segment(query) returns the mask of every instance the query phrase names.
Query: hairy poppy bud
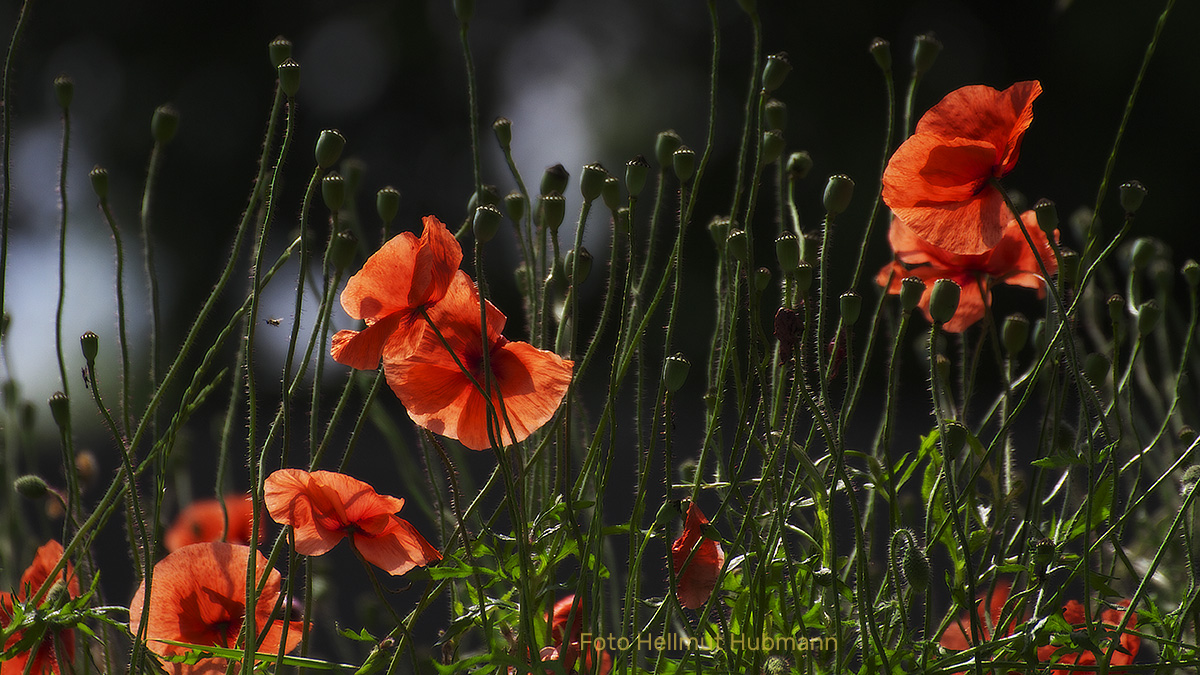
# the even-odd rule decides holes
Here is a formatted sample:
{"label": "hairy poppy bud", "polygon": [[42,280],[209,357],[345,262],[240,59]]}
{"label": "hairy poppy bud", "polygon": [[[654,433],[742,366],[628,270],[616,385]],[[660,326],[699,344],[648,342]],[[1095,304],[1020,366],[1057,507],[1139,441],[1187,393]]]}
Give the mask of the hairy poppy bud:
{"label": "hairy poppy bud", "polygon": [[491,240],[498,231],[502,216],[498,209],[492,205],[485,205],[477,208],[474,213],[473,224],[473,231],[476,238],[480,243],[485,243]]}
{"label": "hairy poppy bud", "polygon": [[885,73],[890,73],[892,69],[892,57],[890,49],[890,42],[881,38],[876,38],[871,43],[869,47],[870,52],[880,69]]}
{"label": "hairy poppy bud", "polygon": [[506,152],[510,150],[512,138],[512,122],[507,118],[501,116],[496,118],[492,125],[493,131],[501,148]]}
{"label": "hairy poppy bud", "polygon": [[603,183],[601,191],[601,196],[607,208],[611,211],[615,211],[621,206],[620,191],[620,182],[616,177],[608,176]]}
{"label": "hairy poppy bud", "polygon": [[824,207],[831,220],[844,212],[849,205],[853,194],[854,182],[848,176],[841,174],[830,176],[825,189],[823,200]]}
{"label": "hairy poppy bud", "polygon": [[941,445],[944,454],[947,459],[953,460],[960,456],[962,450],[966,443],[969,433],[965,426],[957,421],[949,420],[944,423],[944,432]]}
{"label": "hairy poppy bud", "polygon": [[503,201],[506,214],[513,222],[518,222],[524,217],[526,208],[526,200],[524,196],[521,192],[514,190],[504,197]]}
{"label": "hairy poppy bud", "polygon": [[729,233],[726,239],[726,249],[729,255],[739,262],[745,264],[748,260],[749,256],[747,236],[744,230],[738,229],[733,229]]}
{"label": "hairy poppy bud", "polygon": [[795,180],[799,180],[805,178],[811,170],[813,166],[813,161],[810,155],[807,151],[799,151],[791,154],[788,159],[786,167],[790,179]]}
{"label": "hairy poppy bud", "polygon": [[67,110],[70,106],[73,99],[73,81],[69,76],[61,75],[54,79],[53,83],[56,99],[58,104],[63,110]]}
{"label": "hairy poppy bud", "polygon": [[1104,383],[1110,369],[1110,363],[1104,355],[1099,353],[1090,353],[1085,358],[1083,371],[1088,380],[1094,385],[1098,386]]}
{"label": "hairy poppy bud", "polygon": [[1152,240],[1143,237],[1136,240],[1133,244],[1131,250],[1131,262],[1134,270],[1138,270],[1145,269],[1155,257],[1156,253],[1156,246]]}
{"label": "hairy poppy bud", "polygon": [[346,142],[344,136],[336,130],[322,130],[319,135],[315,148],[315,158],[318,165],[321,169],[327,169],[333,166],[340,158]]}
{"label": "hairy poppy bud", "polygon": [[1187,260],[1181,270],[1187,284],[1193,289],[1200,285],[1200,265],[1194,260]]}
{"label": "hairy poppy bud", "polygon": [[301,68],[299,63],[292,58],[288,58],[277,65],[277,75],[280,88],[289,99],[295,97],[298,91],[300,84]]}
{"label": "hairy poppy bud", "polygon": [[563,165],[560,163],[546,168],[543,174],[540,184],[540,190],[541,194],[546,195],[556,193],[564,195],[569,182],[569,174]]}
{"label": "hairy poppy bud", "polygon": [[669,393],[675,393],[682,387],[685,382],[690,369],[690,363],[681,353],[677,353],[672,356],[667,357],[664,361],[662,376],[663,385]]}
{"label": "hairy poppy bud", "polygon": [[90,171],[89,176],[93,190],[96,195],[102,202],[107,199],[109,184],[109,178],[107,170],[97,165]]}
{"label": "hairy poppy bud", "polygon": [[34,475],[22,475],[15,480],[13,485],[16,492],[26,499],[35,500],[43,498],[48,494],[49,490],[47,483],[40,476]]}
{"label": "hairy poppy bud", "polygon": [[942,49],[942,44],[936,39],[932,33],[927,33],[917,37],[914,46],[912,57],[914,72],[917,77],[923,76],[934,64]]}
{"label": "hairy poppy bud", "polygon": [[90,365],[94,362],[98,354],[98,335],[92,331],[87,331],[80,338],[82,352],[86,362]]}
{"label": "hairy poppy bud", "polygon": [[672,155],[672,165],[673,169],[681,183],[687,183],[691,178],[694,172],[695,166],[695,153],[689,148],[685,146],[680,146]]}
{"label": "hairy poppy bud", "polygon": [[345,182],[341,176],[335,172],[331,172],[322,178],[321,189],[323,200],[327,208],[331,211],[338,211],[342,207],[345,197]]}
{"label": "hairy poppy bud", "polygon": [[327,255],[328,262],[336,271],[341,271],[347,268],[352,262],[357,249],[357,239],[352,232],[345,231],[335,234],[330,243]]}
{"label": "hairy poppy bud", "polygon": [[1039,228],[1046,234],[1048,238],[1053,238],[1053,232],[1057,229],[1060,222],[1054,202],[1048,199],[1041,199],[1033,206]]}
{"label": "hairy poppy bud", "polygon": [[167,144],[174,138],[178,130],[179,118],[179,112],[175,107],[169,104],[165,104],[158,107],[152,115],[151,126],[152,137],[157,144]]}
{"label": "hairy poppy bud", "polygon": [[813,278],[813,270],[810,264],[806,262],[801,262],[794,272],[793,277],[796,283],[797,292],[801,297],[807,294],[811,286]]}
{"label": "hairy poppy bud", "polygon": [[759,267],[755,272],[753,279],[756,289],[761,292],[766,289],[770,282],[772,276],[770,270],[766,266],[762,267]]}
{"label": "hairy poppy bud", "polygon": [[1125,299],[1119,294],[1113,294],[1107,301],[1107,306],[1110,318],[1114,326],[1120,325],[1125,315]]}
{"label": "hairy poppy bud", "polygon": [[899,294],[902,311],[906,313],[910,313],[919,306],[922,297],[927,286],[925,282],[919,278],[914,276],[910,276],[902,280]]}
{"label": "hairy poppy bud", "polygon": [[1029,320],[1021,314],[1012,314],[1005,319],[1002,329],[1002,341],[1007,355],[1011,357],[1016,355],[1024,348],[1028,341],[1030,330]]}
{"label": "hairy poppy bud", "polygon": [[582,172],[580,180],[580,191],[585,201],[590,202],[594,200],[601,195],[604,181],[608,177],[608,173],[600,163],[593,163],[584,166]]}
{"label": "hairy poppy bud", "polygon": [[1119,191],[1119,201],[1126,214],[1132,215],[1140,208],[1146,196],[1147,192],[1146,188],[1138,181],[1134,180],[1121,185]]}
{"label": "hairy poppy bud", "polygon": [[564,267],[567,273],[574,278],[574,283],[581,283],[585,281],[590,274],[592,268],[593,260],[592,256],[586,247],[580,247],[577,251],[573,249],[566,253],[564,261]]}
{"label": "hairy poppy bud", "polygon": [[854,325],[857,321],[861,312],[862,299],[855,291],[848,291],[839,296],[840,310],[842,319],[845,325],[850,326]]}
{"label": "hairy poppy bud", "polygon": [[377,212],[380,218],[385,225],[390,224],[397,215],[400,201],[400,194],[398,190],[391,186],[386,186],[377,192],[376,206]]}
{"label": "hairy poppy bud", "polygon": [[656,138],[655,149],[655,155],[660,167],[664,168],[671,165],[674,152],[682,146],[682,138],[673,130],[667,130],[659,133]]}
{"label": "hairy poppy bud", "polygon": [[801,256],[799,240],[793,232],[784,232],[777,237],[775,241],[776,254],[781,270],[787,273],[795,272],[801,261]]}
{"label": "hairy poppy bud", "polygon": [[792,69],[787,52],[781,52],[768,56],[763,71],[763,77],[762,86],[763,90],[770,92],[779,88],[783,83]]}
{"label": "hairy poppy bud", "polygon": [[282,36],[278,36],[268,44],[268,53],[272,66],[278,68],[278,66],[291,57],[292,51],[292,45],[291,41]]}
{"label": "hairy poppy bud", "polygon": [[929,311],[932,319],[935,323],[940,324],[950,321],[954,316],[958,307],[961,289],[957,283],[949,279],[938,279],[935,283],[930,296]]}
{"label": "hairy poppy bud", "polygon": [[56,392],[48,399],[48,404],[53,418],[60,431],[69,431],[71,427],[71,422],[69,402],[67,395],[62,392]]}
{"label": "hairy poppy bud", "polygon": [[1156,300],[1150,299],[1145,302],[1138,308],[1137,317],[1137,325],[1139,336],[1143,337],[1149,334],[1159,325],[1162,315],[1162,311]]}
{"label": "hairy poppy bud", "polygon": [[787,121],[787,105],[778,99],[771,99],[766,104],[764,110],[764,120],[768,129],[782,131],[786,129]]}
{"label": "hairy poppy bud", "polygon": [[772,129],[763,134],[760,146],[760,166],[765,166],[775,161],[780,157],[785,146],[785,141],[781,132],[777,129]]}
{"label": "hairy poppy bud", "polygon": [[547,227],[552,233],[557,233],[565,215],[565,198],[560,194],[543,194],[539,200],[539,207],[541,214],[543,226]]}
{"label": "hairy poppy bud", "polygon": [[625,183],[630,195],[635,197],[639,195],[645,187],[649,166],[644,156],[639,154],[629,161],[626,165]]}

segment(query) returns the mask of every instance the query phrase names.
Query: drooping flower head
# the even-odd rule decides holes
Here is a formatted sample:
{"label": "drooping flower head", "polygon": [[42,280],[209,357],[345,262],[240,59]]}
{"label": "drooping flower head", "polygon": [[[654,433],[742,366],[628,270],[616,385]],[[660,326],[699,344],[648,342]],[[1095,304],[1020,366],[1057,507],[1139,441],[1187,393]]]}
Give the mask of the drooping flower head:
{"label": "drooping flower head", "polygon": [[407,521],[395,515],[404,505],[403,499],[378,494],[368,483],[339,473],[326,471],[309,472],[298,469],[281,469],[271,474],[265,481],[265,501],[272,520],[293,527],[296,552],[305,555],[321,555],[329,551],[344,537],[350,536],[354,547],[367,561],[394,575],[403,575],[415,566],[423,566],[441,559],[440,553]]}
{"label": "drooping flower head", "polygon": [[[429,315],[437,331],[427,330],[417,350],[406,359],[384,359],[387,380],[415,423],[435,433],[459,440],[466,447],[477,450],[490,448],[486,399],[476,385],[485,386],[479,297],[474,284],[465,273],[459,272],[442,299]],[[487,306],[487,331],[490,369],[501,396],[493,390],[491,398],[495,410],[507,413],[507,423],[501,418],[500,444],[506,445],[523,440],[553,417],[564,397],[571,381],[573,362],[520,341],[509,341],[500,334],[507,318],[489,302]]]}
{"label": "drooping flower head", "polygon": [[331,354],[335,361],[359,369],[376,369],[382,356],[402,359],[415,349],[426,327],[420,310],[433,306],[441,299],[462,262],[462,250],[456,239],[435,216],[427,216],[423,219],[424,231],[419,239],[410,232],[401,233],[384,244],[348,282],[341,296],[342,307],[352,318],[365,320],[367,327],[364,331],[342,330],[333,336]]}
{"label": "drooping flower head", "polygon": [[[717,584],[719,573],[725,562],[725,555],[718,541],[703,536],[704,531],[709,522],[694,501],[689,506],[683,531],[679,538],[672,544],[672,560],[677,582],[678,597],[681,605],[689,609],[699,609],[708,600]],[[691,555],[690,562],[685,563]],[[696,552],[691,554],[694,547]]]}
{"label": "drooping flower head", "polygon": [[[574,595],[568,595],[556,602],[551,613],[547,618],[550,625],[552,647],[543,648],[543,661],[547,650],[554,648],[553,659],[562,661],[568,673],[578,672],[588,675],[607,675],[611,668],[611,655],[591,641],[587,644],[582,644],[583,609],[582,602]],[[574,668],[582,650],[584,655],[582,669],[577,672]]]}
{"label": "drooping flower head", "polygon": [[[919,305],[926,317],[930,318],[929,303],[935,281],[944,278],[954,280],[961,288],[958,307],[952,319],[942,326],[948,332],[961,332],[981,319],[991,301],[991,287],[998,283],[1037,289],[1040,298],[1045,292],[1045,285],[1038,262],[1015,219],[1008,222],[998,243],[989,251],[976,255],[958,255],[937,247],[919,237],[898,218],[893,218],[888,237],[895,255],[894,261],[883,267],[876,277],[877,283],[886,287],[888,293],[899,294],[904,277],[914,276],[925,282],[926,286]],[[1052,274],[1057,271],[1057,262],[1044,232],[1038,227],[1035,212],[1027,211],[1022,216],[1022,220],[1048,272]]]}
{"label": "drooping flower head", "polygon": [[[140,586],[130,603],[130,633],[136,637],[140,630],[144,603],[149,602],[149,611],[144,637],[150,650],[161,656],[184,654],[187,648],[162,642],[167,640],[232,648],[236,646],[246,615],[246,591],[247,569],[252,553],[255,563],[255,574],[259,579],[265,572],[266,581],[254,607],[254,631],[265,635],[258,647],[259,652],[276,654],[283,640],[284,622],[271,617],[280,593],[282,577],[277,570],[269,569],[265,557],[246,546],[220,542],[207,542],[186,546],[168,555],[154,566],[151,589],[147,599],[145,582]],[[193,665],[163,662],[174,675],[219,675],[226,672],[226,658],[202,658]],[[285,651],[290,653],[302,639],[301,622],[290,622]]]}
{"label": "drooping flower head", "polygon": [[[59,541],[51,540],[37,549],[34,560],[21,576],[19,585],[14,594],[0,591],[0,628],[4,628],[11,622],[14,601],[24,601],[33,599],[44,585],[65,582],[68,597],[77,597],[80,592],[79,582],[69,562],[52,580],[50,573],[62,557],[64,550]],[[18,675],[27,672],[38,675],[61,673],[57,656],[56,646],[70,663],[74,660],[75,642],[73,630],[49,631],[38,644],[0,663],[0,675]],[[17,631],[6,640],[3,651],[18,643],[23,637],[24,631]]]}
{"label": "drooping flower head", "polygon": [[1043,91],[1038,81],[1018,82],[1002,92],[981,84],[963,87],[950,93],[922,117],[913,134],[894,153],[884,172],[882,198],[896,216],[905,222],[917,236],[951,253],[963,255],[979,255],[998,243],[1011,216],[1001,195],[988,180],[1002,177],[1012,170],[1018,158],[1022,139],[1032,120],[1032,103]]}
{"label": "drooping flower head", "polygon": [[[163,543],[169,553],[189,544],[216,541],[228,541],[232,543],[248,544],[251,536],[253,516],[253,505],[249,495],[229,495],[224,498],[224,508],[228,518],[227,530],[221,502],[216,499],[202,499],[192,502],[179,513],[172,525],[164,534]],[[264,532],[259,531],[259,543],[263,540]]]}
{"label": "drooping flower head", "polygon": [[[1087,648],[1055,655],[1060,648],[1052,644],[1042,646],[1038,648],[1038,657],[1039,661],[1082,666],[1097,665],[1097,659],[1105,654],[1109,648],[1108,642],[1104,641],[1093,645],[1098,649],[1099,654]],[[1110,666],[1120,666],[1132,664],[1135,659],[1140,647],[1141,638],[1131,633],[1122,632],[1119,639],[1119,648],[1113,648]],[[1133,629],[1137,622],[1137,616],[1134,612],[1126,619],[1126,610],[1110,609],[1102,610],[1099,618],[1105,629],[1111,631],[1124,622],[1124,629]],[[1085,612],[1082,604],[1072,598],[1063,609],[1063,618],[1073,626],[1081,627],[1086,624]],[[1088,669],[1051,669],[1051,675],[1068,675],[1081,672],[1088,672]],[[1110,672],[1123,672],[1118,668],[1110,668]],[[1129,601],[1122,601],[1121,606],[1127,606]]]}

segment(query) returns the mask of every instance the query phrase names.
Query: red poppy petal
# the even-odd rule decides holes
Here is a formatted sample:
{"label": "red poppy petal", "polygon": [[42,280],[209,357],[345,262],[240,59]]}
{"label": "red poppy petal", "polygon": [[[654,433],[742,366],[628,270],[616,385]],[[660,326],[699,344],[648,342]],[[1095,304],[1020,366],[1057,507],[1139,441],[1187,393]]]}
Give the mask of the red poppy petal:
{"label": "red poppy petal", "polygon": [[329,551],[345,536],[342,531],[329,529],[318,522],[313,513],[312,498],[310,494],[310,475],[305,471],[298,469],[280,469],[268,476],[264,484],[264,500],[270,515],[276,523],[292,526],[296,552],[305,555],[321,555]]}
{"label": "red poppy petal", "polygon": [[441,559],[441,554],[407,521],[393,516],[390,525],[380,534],[373,536],[355,534],[354,539],[355,546],[364,559],[394,576],[401,576],[417,566],[424,566]]}
{"label": "red poppy petal", "polygon": [[[961,287],[959,302],[957,309],[951,320],[943,324],[943,330],[953,333],[958,333],[962,332],[982,319],[986,312],[987,305],[990,300],[990,293],[985,285],[981,292],[980,283],[973,279],[956,279]],[[986,303],[983,293],[988,294]]]}
{"label": "red poppy petal", "polygon": [[314,480],[337,493],[349,523],[368,529],[366,521],[382,517],[386,519],[401,510],[404,504],[404,499],[378,494],[368,483],[340,473],[327,471],[314,471],[311,475]]}
{"label": "red poppy petal", "polygon": [[347,314],[356,319],[377,319],[402,309],[411,307],[409,296],[413,278],[415,261],[418,247],[418,239],[409,231],[393,237],[366,261],[360,271],[351,277],[341,295],[340,301]]}
{"label": "red poppy petal", "polygon": [[523,440],[553,417],[562,401],[570,385],[573,373],[573,361],[563,359],[553,352],[537,349],[526,342],[507,342],[492,352],[491,365],[494,376],[500,387],[504,412],[516,437],[509,437],[507,424],[503,429],[506,444]]}
{"label": "red poppy petal", "polygon": [[[393,337],[404,325],[409,323],[409,312],[401,310],[387,315],[361,331],[341,330],[333,336],[331,347],[331,356],[336,362],[361,370],[371,370],[377,368],[385,348],[394,340],[401,343],[391,348],[402,352],[405,346],[415,341],[411,336],[413,330],[405,330],[401,335]],[[423,330],[423,321],[418,327]],[[416,331],[419,340],[420,332]]]}
{"label": "red poppy petal", "polygon": [[985,253],[999,241],[1005,225],[1012,217],[1000,193],[992,186],[985,186],[976,197],[962,202],[931,203],[918,206],[907,206],[893,207],[893,211],[919,236],[951,253],[962,255],[977,255]]}
{"label": "red poppy petal", "polygon": [[[702,533],[708,521],[693,501],[689,506],[683,533],[672,545],[672,562],[677,578],[678,597],[681,605],[689,609],[696,609],[704,605],[711,595],[715,587],[725,559],[724,553],[717,541],[703,537]],[[693,555],[693,548],[697,549]]]}
{"label": "red poppy petal", "polygon": [[1022,137],[1032,121],[1032,103],[1043,91],[1038,81],[1026,81],[1017,83],[1002,91],[983,85],[966,86],[952,92],[923,115],[915,128],[916,133],[929,134],[946,138],[966,138],[986,141],[1000,152],[994,163],[1002,167],[996,175],[1001,176],[1009,172],[1016,162]]}
{"label": "red poppy petal", "polygon": [[408,305],[415,306],[438,302],[446,292],[455,274],[459,269],[463,256],[460,244],[439,219],[432,215],[423,217],[423,234],[418,242],[411,284],[408,295]]}

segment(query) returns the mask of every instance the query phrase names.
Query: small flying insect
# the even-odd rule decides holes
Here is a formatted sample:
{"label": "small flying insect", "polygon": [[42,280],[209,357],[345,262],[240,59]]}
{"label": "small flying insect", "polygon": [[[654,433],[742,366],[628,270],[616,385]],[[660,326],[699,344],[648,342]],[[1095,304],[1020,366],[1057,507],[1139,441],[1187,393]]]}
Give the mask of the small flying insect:
{"label": "small flying insect", "polygon": [[280,318],[267,318],[263,320],[269,325],[274,326],[280,326],[281,320]]}

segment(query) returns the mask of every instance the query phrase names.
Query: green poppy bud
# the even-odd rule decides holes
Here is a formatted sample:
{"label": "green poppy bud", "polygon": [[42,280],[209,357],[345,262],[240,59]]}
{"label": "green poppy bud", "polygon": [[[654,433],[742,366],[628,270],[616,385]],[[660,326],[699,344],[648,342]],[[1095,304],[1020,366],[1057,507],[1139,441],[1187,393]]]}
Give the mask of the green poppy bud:
{"label": "green poppy bud", "polygon": [[73,99],[73,81],[69,76],[61,75],[54,79],[53,84],[55,94],[58,105],[65,111],[69,108]]}
{"label": "green poppy bud", "polygon": [[770,164],[778,159],[781,155],[786,143],[781,132],[776,129],[772,129],[763,134],[760,146],[760,165],[765,166]]}
{"label": "green poppy bud", "polygon": [[764,110],[764,120],[768,129],[782,131],[786,129],[787,121],[787,106],[783,102],[776,99],[771,99],[766,104]]}
{"label": "green poppy bud", "polygon": [[390,224],[395,218],[398,212],[400,200],[400,194],[398,190],[391,186],[387,186],[377,191],[376,208],[379,216],[384,225]]}
{"label": "green poppy bud", "polygon": [[790,180],[800,180],[806,177],[813,167],[813,161],[810,155],[807,151],[799,151],[791,154],[788,159],[786,167]]}
{"label": "green poppy bud", "polygon": [[686,380],[690,367],[690,363],[681,353],[677,353],[672,356],[667,357],[664,361],[662,376],[662,382],[667,391],[671,393],[675,393],[682,387]]}
{"label": "green poppy bud", "polygon": [[268,44],[268,50],[270,61],[273,67],[277,68],[285,61],[291,57],[293,44],[287,39],[282,36],[278,36]]}
{"label": "green poppy bud", "polygon": [[453,0],[453,6],[456,16],[461,24],[465,26],[469,24],[473,17],[475,9],[475,0]]}
{"label": "green poppy bud", "polygon": [[855,291],[847,291],[839,297],[841,315],[843,322],[846,326],[853,326],[857,321],[861,312],[862,298]]}
{"label": "green poppy bud", "polygon": [[151,126],[152,137],[157,144],[167,144],[174,138],[177,132],[179,123],[179,112],[175,107],[169,104],[165,104],[158,107],[152,115]]}
{"label": "green poppy bud", "polygon": [[98,354],[98,335],[92,331],[87,331],[80,338],[82,352],[86,362],[90,365],[93,364]]}
{"label": "green poppy bud", "polygon": [[914,276],[903,278],[901,285],[899,296],[902,310],[906,314],[911,312],[918,307],[927,286],[925,282],[919,278]]}
{"label": "green poppy bud", "polygon": [[357,239],[352,232],[346,231],[335,234],[331,240],[327,255],[328,263],[337,271],[345,270],[353,261],[357,248]]}
{"label": "green poppy bud", "polygon": [[1138,308],[1137,317],[1137,325],[1139,336],[1144,337],[1151,333],[1159,324],[1162,317],[1162,311],[1156,300],[1150,299],[1145,302]]}
{"label": "green poppy bud", "polygon": [[1107,305],[1110,318],[1114,326],[1118,325],[1124,320],[1126,304],[1124,298],[1119,294],[1114,294],[1108,298]]}
{"label": "green poppy bud", "polygon": [[1194,260],[1189,259],[1183,266],[1181,272],[1187,284],[1193,289],[1200,285],[1200,265]]}
{"label": "green poppy bud", "polygon": [[721,216],[714,216],[710,221],[707,228],[712,239],[715,245],[719,248],[723,246],[731,230],[732,226],[731,220],[727,217]]}
{"label": "green poppy bud", "polygon": [[473,231],[477,240],[482,243],[486,243],[492,239],[498,231],[502,218],[500,211],[494,205],[486,205],[478,207],[474,212],[473,225]]}
{"label": "green poppy bud", "polygon": [[1178,436],[1181,443],[1189,446],[1196,440],[1197,434],[1193,428],[1185,424],[1180,430]]}
{"label": "green poppy bud", "polygon": [[768,56],[763,72],[762,89],[768,92],[771,92],[779,88],[783,83],[792,69],[787,52],[779,52],[779,53]]}
{"label": "green poppy bud", "polygon": [[337,130],[322,130],[319,135],[315,148],[315,158],[318,165],[321,169],[327,169],[333,166],[340,159],[346,140]]}
{"label": "green poppy bud", "polygon": [[1144,237],[1136,240],[1133,244],[1131,250],[1131,262],[1134,270],[1138,270],[1145,269],[1155,257],[1156,253],[1156,247],[1154,241]]}
{"label": "green poppy bud", "polygon": [[775,241],[776,254],[778,262],[782,271],[789,273],[794,272],[800,264],[801,260],[801,253],[799,244],[799,240],[793,232],[784,232],[777,237]]}
{"label": "green poppy bud", "polygon": [[767,288],[771,280],[771,271],[766,267],[759,267],[755,272],[753,279],[756,289],[761,292]]}
{"label": "green poppy bud", "polygon": [[1146,187],[1138,181],[1134,180],[1121,185],[1119,191],[1119,201],[1126,214],[1131,215],[1135,213],[1143,203],[1147,193]]}
{"label": "green poppy bud", "polygon": [[941,447],[947,459],[953,460],[960,456],[960,454],[965,445],[969,433],[965,426],[958,422],[953,420],[944,422],[944,434],[942,437]]}
{"label": "green poppy bud", "polygon": [[744,264],[748,262],[749,254],[747,236],[744,230],[738,229],[732,229],[726,239],[726,249],[729,255],[739,262]]}
{"label": "green poppy bud", "polygon": [[569,181],[569,174],[561,163],[549,167],[544,171],[540,185],[540,193],[544,195],[549,195],[554,193],[565,194]]}
{"label": "green poppy bud", "polygon": [[834,581],[834,574],[828,567],[822,567],[814,571],[813,576],[815,582],[822,587],[828,587],[832,585]]}
{"label": "green poppy bud", "polygon": [[30,500],[37,500],[43,498],[50,492],[47,483],[40,476],[32,475],[22,475],[15,480],[13,484],[15,491],[23,497]]}
{"label": "green poppy bud", "polygon": [[831,220],[844,212],[849,205],[853,194],[854,182],[849,177],[842,174],[838,174],[830,177],[825,188],[823,201],[826,212]]}
{"label": "green poppy bud", "polygon": [[1030,332],[1029,320],[1021,314],[1011,314],[1005,320],[1002,327],[1002,340],[1006,354],[1010,357],[1016,356],[1027,344]]}
{"label": "green poppy bud", "polygon": [[885,73],[890,73],[892,69],[892,57],[890,49],[890,42],[881,38],[876,38],[871,43],[869,47],[870,52],[880,69]]}
{"label": "green poppy bud", "polygon": [[1046,234],[1048,238],[1053,239],[1053,234],[1060,222],[1054,202],[1048,199],[1041,199],[1033,207],[1039,228]]}
{"label": "green poppy bud", "polygon": [[639,154],[626,164],[626,173],[625,177],[626,187],[630,195],[635,197],[639,195],[645,187],[649,166],[644,156]]}
{"label": "green poppy bud", "polygon": [[97,197],[103,202],[107,199],[109,184],[109,178],[107,170],[97,165],[90,171],[89,176],[93,190]]}
{"label": "green poppy bud", "polygon": [[942,45],[930,32],[917,37],[913,48],[912,59],[915,76],[921,78],[933,65],[942,49]]}
{"label": "green poppy bud", "polygon": [[341,176],[335,172],[331,172],[322,178],[321,185],[321,191],[324,203],[330,211],[337,211],[341,209],[345,199],[345,182]]}
{"label": "green poppy bud", "polygon": [[681,183],[687,183],[691,178],[694,172],[695,166],[695,152],[685,146],[680,146],[672,155],[672,165],[673,169]]}
{"label": "green poppy bud", "polygon": [[604,182],[608,176],[608,174],[604,167],[598,163],[593,163],[584,166],[582,172],[580,180],[580,191],[585,201],[590,202],[601,196]]}
{"label": "green poppy bud", "polygon": [[601,191],[601,196],[607,208],[611,211],[616,211],[621,205],[620,186],[620,182],[616,177],[608,176],[604,181]]}
{"label": "green poppy bud", "polygon": [[497,117],[493,123],[493,131],[501,148],[506,152],[510,150],[512,138],[512,122],[508,118],[502,117]]}
{"label": "green poppy bud", "polygon": [[900,567],[903,577],[911,588],[918,593],[923,592],[928,588],[931,575],[931,566],[928,558],[920,548],[912,543],[904,547],[904,552]]}
{"label": "green poppy bud", "polygon": [[655,149],[655,153],[659,166],[664,168],[671,165],[674,152],[682,146],[682,138],[673,130],[666,130],[658,134],[656,138]]}
{"label": "green poppy bud", "polygon": [[935,282],[930,296],[929,311],[932,319],[935,323],[942,324],[951,320],[957,311],[961,290],[960,286],[951,279],[939,279]]}
{"label": "green poppy bud", "polygon": [[289,99],[294,98],[298,91],[300,85],[301,67],[293,58],[287,58],[277,66],[277,75],[280,88]]}
{"label": "green poppy bud", "polygon": [[796,284],[797,293],[801,296],[806,295],[811,287],[813,279],[813,270],[811,265],[807,262],[801,262],[793,273],[793,277]]}
{"label": "green poppy bud", "polygon": [[1109,361],[1103,354],[1097,353],[1090,353],[1085,358],[1083,371],[1087,379],[1095,386],[1099,386],[1103,384],[1107,378],[1111,365]]}
{"label": "green poppy bud", "polygon": [[565,256],[564,265],[566,271],[573,276],[576,284],[584,282],[588,277],[592,269],[593,262],[593,258],[586,247],[580,247],[577,252],[573,249],[567,252]]}
{"label": "green poppy bud", "polygon": [[71,420],[69,402],[67,395],[62,392],[56,392],[48,399],[48,404],[53,418],[60,431],[67,432],[71,429]]}
{"label": "green poppy bud", "polygon": [[551,232],[556,234],[565,216],[565,198],[560,194],[543,194],[539,200],[539,208],[542,219],[542,225],[548,228]]}
{"label": "green poppy bud", "polygon": [[524,217],[526,208],[526,200],[523,194],[516,190],[514,190],[504,197],[503,201],[506,214],[514,222],[518,222]]}

